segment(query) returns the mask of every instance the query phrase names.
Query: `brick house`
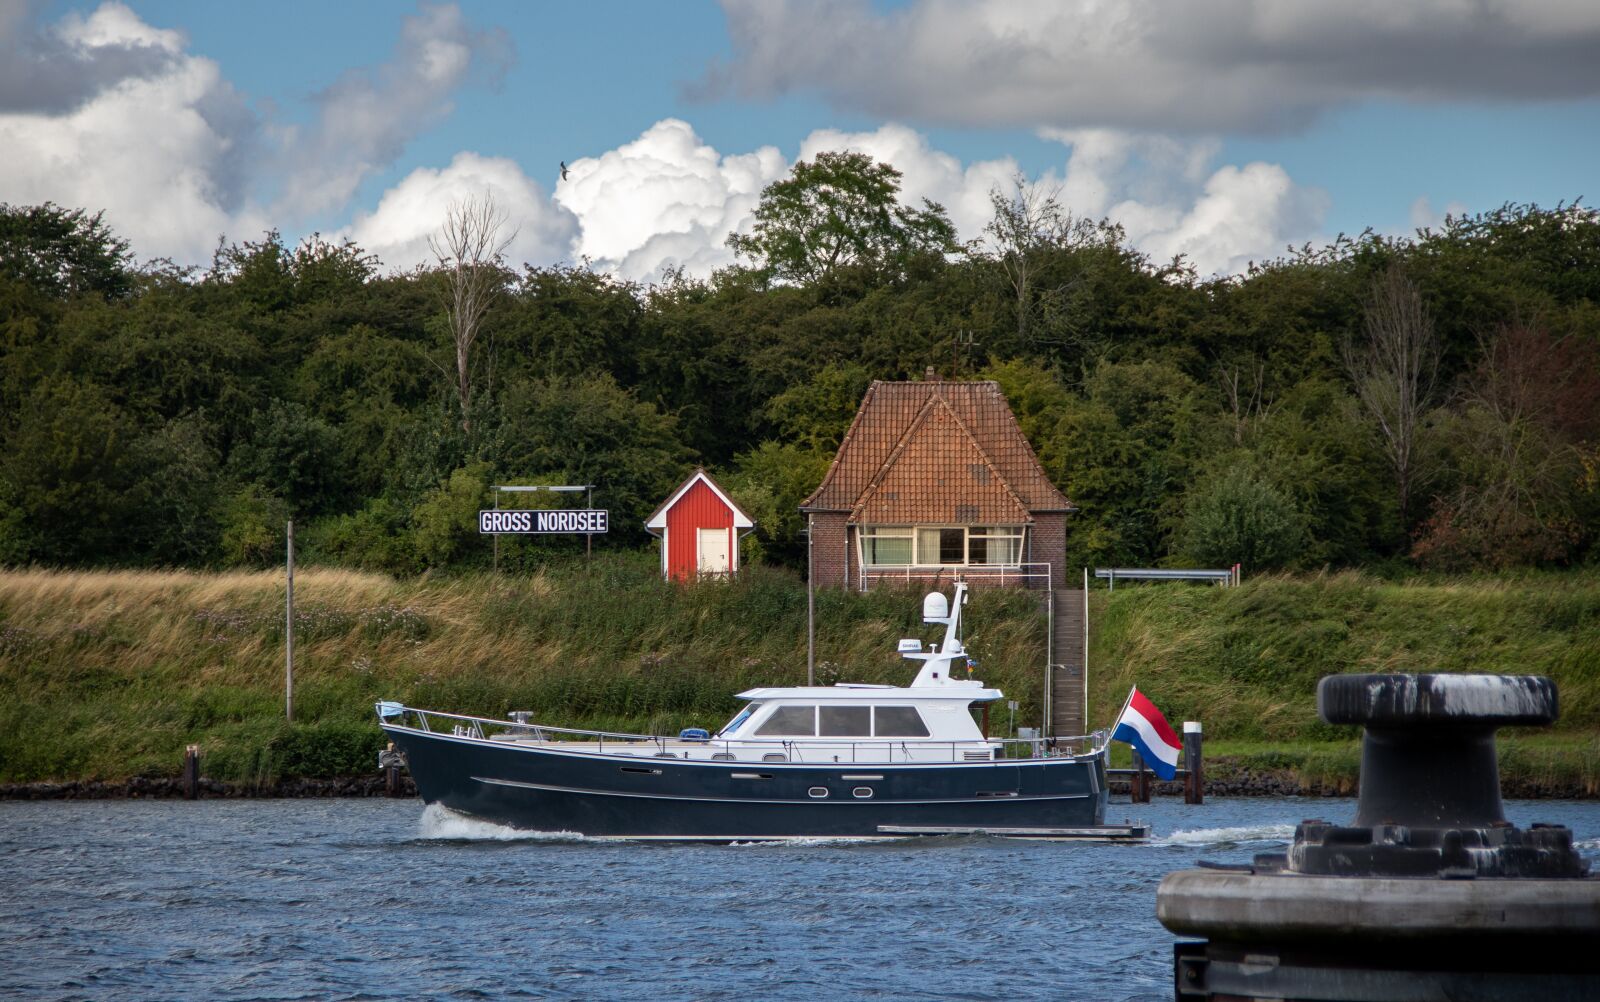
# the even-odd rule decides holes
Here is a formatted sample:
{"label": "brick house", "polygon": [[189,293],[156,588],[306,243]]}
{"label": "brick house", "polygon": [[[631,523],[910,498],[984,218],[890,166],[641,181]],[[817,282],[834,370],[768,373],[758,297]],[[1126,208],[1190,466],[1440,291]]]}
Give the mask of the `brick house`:
{"label": "brick house", "polygon": [[944,382],[935,378],[920,382],[875,381],[868,390],[834,460],[818,489],[800,505],[812,532],[811,571],[815,585],[863,589],[883,579],[947,582],[958,574],[975,583],[999,583],[1061,588],[1066,581],[1064,558],[1066,519],[1073,506],[1044,473],[996,381]]}

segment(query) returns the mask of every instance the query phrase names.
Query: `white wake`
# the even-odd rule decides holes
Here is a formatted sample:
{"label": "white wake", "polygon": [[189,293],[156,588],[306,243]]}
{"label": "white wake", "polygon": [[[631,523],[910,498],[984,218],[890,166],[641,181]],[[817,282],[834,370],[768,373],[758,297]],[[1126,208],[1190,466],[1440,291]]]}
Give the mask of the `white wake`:
{"label": "white wake", "polygon": [[509,841],[557,841],[564,842],[585,840],[581,834],[570,832],[545,832],[524,830],[460,814],[438,804],[433,804],[425,807],[419,822],[419,837],[426,840]]}
{"label": "white wake", "polygon": [[1196,846],[1207,846],[1227,844],[1272,843],[1288,843],[1293,841],[1295,826],[1279,824],[1251,827],[1235,827],[1173,832],[1169,835],[1151,839],[1151,845]]}

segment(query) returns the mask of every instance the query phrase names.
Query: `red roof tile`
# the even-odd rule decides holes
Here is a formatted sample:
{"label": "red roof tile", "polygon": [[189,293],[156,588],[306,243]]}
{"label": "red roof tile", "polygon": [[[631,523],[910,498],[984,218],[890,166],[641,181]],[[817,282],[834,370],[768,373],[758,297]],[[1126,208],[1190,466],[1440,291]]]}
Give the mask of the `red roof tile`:
{"label": "red roof tile", "polygon": [[996,382],[873,382],[819,489],[801,505],[803,510],[847,510],[855,522],[940,522],[959,524],[1016,524],[1019,512],[1070,510],[1071,504],[1043,472]]}

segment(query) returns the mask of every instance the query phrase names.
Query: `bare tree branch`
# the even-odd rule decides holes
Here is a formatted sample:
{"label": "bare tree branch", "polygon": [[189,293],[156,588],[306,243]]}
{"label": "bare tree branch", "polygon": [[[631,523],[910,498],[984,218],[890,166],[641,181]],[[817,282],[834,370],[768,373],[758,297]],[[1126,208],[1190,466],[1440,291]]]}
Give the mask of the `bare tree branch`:
{"label": "bare tree branch", "polygon": [[461,408],[463,431],[470,431],[471,390],[470,373],[471,356],[483,319],[502,290],[504,281],[503,254],[517,235],[515,228],[506,233],[508,215],[497,207],[488,192],[450,205],[441,232],[429,237],[429,247],[445,277],[444,296],[455,353],[457,389]]}
{"label": "bare tree branch", "polygon": [[1412,491],[1419,479],[1416,445],[1421,419],[1433,399],[1441,351],[1440,342],[1420,294],[1398,265],[1394,265],[1374,280],[1364,322],[1364,337],[1345,346],[1344,361],[1358,397],[1378,422],[1388,459],[1394,470],[1402,523],[1408,514]]}

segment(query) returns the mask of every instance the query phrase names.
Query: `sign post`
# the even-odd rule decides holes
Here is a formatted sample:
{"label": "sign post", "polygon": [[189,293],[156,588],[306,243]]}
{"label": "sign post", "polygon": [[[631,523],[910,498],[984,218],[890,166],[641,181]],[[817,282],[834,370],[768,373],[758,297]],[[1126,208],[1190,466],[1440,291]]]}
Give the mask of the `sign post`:
{"label": "sign post", "polygon": [[[593,484],[580,485],[494,485],[495,508],[479,511],[479,533],[493,535],[495,542],[495,566],[498,570],[499,536],[506,535],[583,534],[586,539],[586,560],[592,559],[592,540],[594,535],[609,532],[609,511],[592,507]],[[532,493],[540,491],[559,493],[585,493],[587,507],[583,509],[501,509],[499,493]]]}

